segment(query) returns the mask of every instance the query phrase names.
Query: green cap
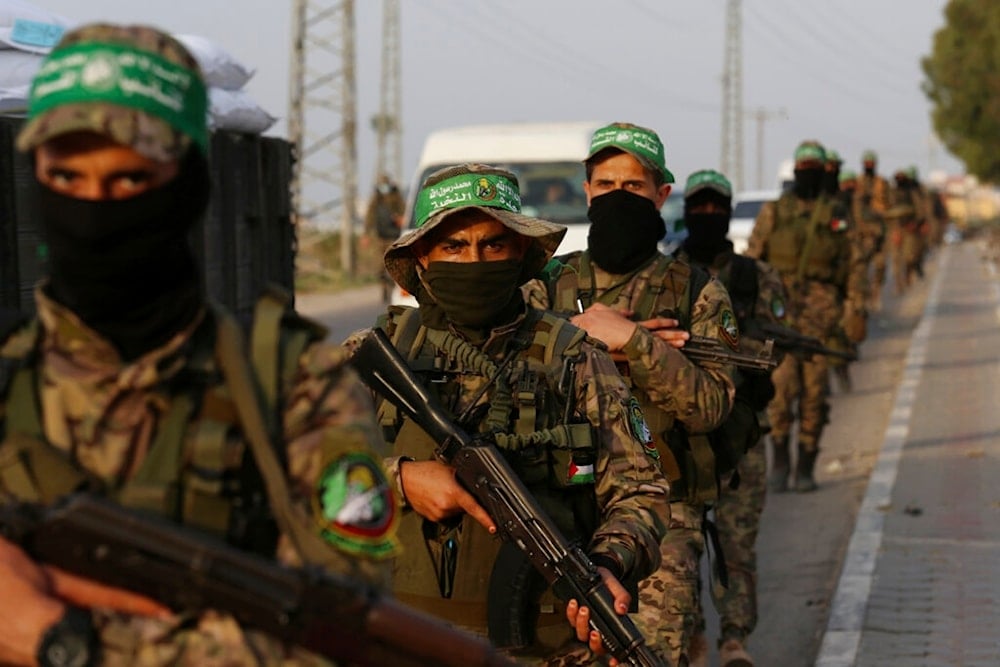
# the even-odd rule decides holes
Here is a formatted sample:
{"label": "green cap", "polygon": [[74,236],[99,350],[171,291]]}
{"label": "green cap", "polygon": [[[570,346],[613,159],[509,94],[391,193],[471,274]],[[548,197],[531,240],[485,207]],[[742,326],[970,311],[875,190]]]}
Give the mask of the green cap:
{"label": "green cap", "polygon": [[850,169],[841,171],[838,177],[838,182],[843,183],[846,181],[856,180],[857,176],[856,172]]}
{"label": "green cap", "polygon": [[525,255],[523,282],[535,277],[552,257],[567,230],[564,226],[521,214],[519,184],[516,176],[509,171],[482,164],[463,164],[438,170],[427,177],[418,193],[415,208],[416,229],[400,238],[389,247],[383,257],[386,270],[396,283],[412,294],[417,293],[420,283],[417,259],[411,247],[452,214],[467,209],[478,210],[494,218],[513,231],[530,239],[531,243]]}
{"label": "green cap", "polygon": [[877,162],[878,158],[877,154],[873,149],[868,149],[863,152],[862,157],[862,162]]}
{"label": "green cap", "polygon": [[589,160],[598,153],[609,148],[616,148],[633,156],[648,170],[662,174],[665,183],[675,183],[674,175],[665,166],[664,147],[656,132],[650,129],[627,123],[611,123],[595,131],[592,137],[589,151],[586,160]]}
{"label": "green cap", "polygon": [[726,198],[732,199],[732,187],[730,182],[722,173],[709,169],[696,171],[688,177],[684,190],[684,199],[689,198],[696,193],[707,189],[715,192]]}
{"label": "green cap", "polygon": [[826,159],[826,154],[821,144],[815,141],[805,141],[799,144],[794,153],[794,160],[796,163],[813,161],[821,163],[825,163]]}
{"label": "green cap", "polygon": [[832,149],[825,149],[826,161],[827,163],[838,164],[842,164],[842,160],[838,152]]}
{"label": "green cap", "polygon": [[57,136],[79,131],[92,131],[125,145],[154,160],[167,161],[178,159],[192,143],[207,155],[208,135],[206,116],[208,105],[206,89],[196,60],[184,46],[170,35],[150,27],[89,24],[66,33],[45,59],[33,81],[29,101],[28,121],[17,138],[17,149],[28,151]]}

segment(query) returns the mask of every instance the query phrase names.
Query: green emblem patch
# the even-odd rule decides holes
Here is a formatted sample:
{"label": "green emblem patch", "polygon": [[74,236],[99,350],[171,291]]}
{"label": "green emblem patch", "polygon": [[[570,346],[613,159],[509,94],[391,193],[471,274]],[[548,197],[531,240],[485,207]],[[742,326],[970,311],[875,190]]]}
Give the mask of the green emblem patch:
{"label": "green emblem patch", "polygon": [[496,197],[497,193],[495,186],[486,178],[481,178],[477,181],[476,188],[476,195],[480,200],[487,201],[491,201]]}
{"label": "green emblem patch", "polygon": [[314,517],[319,523],[320,535],[329,543],[348,553],[378,557],[394,555],[396,548],[395,531],[398,518],[397,505],[391,486],[379,463],[367,454],[359,452],[350,452],[339,456],[326,464],[319,478],[313,498]]}
{"label": "green emblem patch", "polygon": [[734,313],[728,308],[721,312],[719,323],[719,333],[721,337],[732,349],[737,349],[739,342],[739,331]]}
{"label": "green emblem patch", "polygon": [[771,304],[771,309],[774,316],[779,320],[785,318],[786,312],[785,305],[783,299],[777,296],[775,296]]}
{"label": "green emblem patch", "polygon": [[646,421],[640,405],[635,397],[631,397],[627,406],[629,430],[633,438],[642,444],[648,455],[655,459],[659,460],[659,454],[654,444],[651,432]]}

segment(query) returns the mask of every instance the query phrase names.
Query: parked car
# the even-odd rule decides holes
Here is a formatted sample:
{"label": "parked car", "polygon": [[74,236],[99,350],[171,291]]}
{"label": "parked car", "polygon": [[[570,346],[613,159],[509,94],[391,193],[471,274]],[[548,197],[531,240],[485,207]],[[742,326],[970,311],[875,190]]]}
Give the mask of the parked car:
{"label": "parked car", "polygon": [[758,213],[765,202],[778,200],[780,194],[779,190],[757,190],[737,193],[733,200],[733,214],[730,222],[728,238],[733,242],[735,252],[740,254],[746,251],[750,234],[752,230]]}

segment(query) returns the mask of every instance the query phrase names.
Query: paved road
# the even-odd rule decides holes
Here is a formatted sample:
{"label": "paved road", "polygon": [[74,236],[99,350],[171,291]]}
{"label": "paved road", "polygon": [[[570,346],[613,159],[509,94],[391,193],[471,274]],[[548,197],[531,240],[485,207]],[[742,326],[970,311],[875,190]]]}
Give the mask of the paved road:
{"label": "paved road", "polygon": [[[978,385],[997,378],[998,324],[983,314],[985,293],[1000,303],[1000,289],[980,290],[983,268],[975,242],[951,246],[927,263],[927,277],[899,298],[887,287],[884,312],[872,317],[860,361],[852,365],[853,390],[833,393],[830,425],[824,435],[817,473],[820,488],[816,493],[771,495],[766,504],[759,543],[759,625],[749,644],[759,666],[806,667],[816,664],[847,554],[871,474],[885,443],[898,435],[900,381],[906,392],[914,392],[914,364],[921,364],[917,409],[913,409],[907,447],[916,452],[905,456],[896,496],[879,508],[887,527],[870,602],[849,597],[857,619],[856,656],[849,661],[825,662],[838,652],[823,646],[823,665],[876,665],[1000,664],[1000,658],[981,662],[972,656],[1000,655],[995,638],[982,639],[969,653],[956,652],[957,641],[946,633],[970,636],[997,625],[991,616],[1000,584],[993,565],[1000,550],[1000,527],[992,529],[989,520],[1000,513],[996,457],[1000,444],[1000,418],[984,418],[985,404],[996,405],[997,389],[977,390]],[[382,310],[376,286],[333,296],[299,295],[298,308],[332,326],[331,340],[339,340],[355,329],[369,325]],[[936,343],[923,357],[915,357],[910,342],[926,311],[937,319],[930,330]],[[844,621],[842,586],[828,644],[839,636]],[[960,615],[950,626],[934,629],[930,620],[944,612]],[[951,588],[950,572],[965,571],[959,591]],[[985,492],[980,514],[963,509]],[[954,661],[912,657],[941,655],[950,645]],[[941,270],[943,291],[927,295]],[[927,634],[911,653],[913,633]],[[862,511],[862,524],[871,525],[870,508]],[[847,574],[859,555],[854,545]],[[958,453],[944,462],[940,454],[946,450]],[[715,631],[710,611],[710,640]],[[951,549],[961,539],[961,549]]]}

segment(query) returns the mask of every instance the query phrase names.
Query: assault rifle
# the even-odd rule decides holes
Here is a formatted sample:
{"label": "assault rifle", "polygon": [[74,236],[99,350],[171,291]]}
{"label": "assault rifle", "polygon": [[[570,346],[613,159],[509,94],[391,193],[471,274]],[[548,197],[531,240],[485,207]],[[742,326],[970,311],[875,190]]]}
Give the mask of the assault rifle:
{"label": "assault rifle", "polygon": [[689,358],[695,361],[705,361],[729,364],[741,369],[750,370],[768,373],[777,367],[777,362],[773,357],[774,342],[768,339],[759,353],[755,354],[746,354],[734,351],[724,345],[716,339],[692,335],[680,350]]}
{"label": "assault rifle", "polygon": [[562,600],[574,599],[591,610],[591,626],[601,633],[610,651],[621,664],[639,667],[666,667],[666,663],[651,650],[630,618],[616,613],[612,596],[596,568],[580,547],[567,540],[513,471],[499,450],[486,440],[472,438],[453,422],[438,404],[435,397],[422,385],[381,329],[374,328],[355,352],[353,363],[367,385],[391,402],[438,443],[435,454],[440,460],[454,467],[457,480],[472,494],[494,520],[501,538],[519,548]]}
{"label": "assault rifle", "polygon": [[824,346],[821,341],[813,337],[803,335],[788,327],[768,322],[757,322],[754,327],[742,333],[756,339],[767,339],[773,342],[775,347],[789,351],[799,351],[811,356],[816,354],[833,357],[849,361],[854,361],[858,359],[857,353],[834,349]]}
{"label": "assault rifle", "polygon": [[33,558],[78,575],[150,597],[175,610],[212,609],[231,613],[240,623],[346,664],[370,666],[439,664],[460,667],[467,665],[512,667],[515,663],[498,653],[488,643],[380,594],[366,583],[317,570],[289,568],[156,517],[145,516],[94,496],[76,493],[50,508],[30,503],[0,503],[0,534],[23,547]]}

